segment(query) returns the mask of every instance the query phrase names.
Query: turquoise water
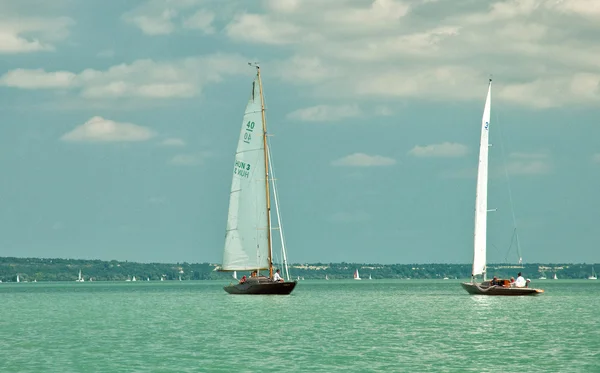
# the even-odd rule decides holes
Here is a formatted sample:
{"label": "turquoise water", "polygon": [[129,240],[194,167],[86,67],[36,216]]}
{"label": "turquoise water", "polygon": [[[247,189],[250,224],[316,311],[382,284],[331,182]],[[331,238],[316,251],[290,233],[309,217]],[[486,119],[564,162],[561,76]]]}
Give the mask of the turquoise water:
{"label": "turquoise water", "polygon": [[221,287],[226,283],[217,281],[92,283],[40,283],[0,284],[0,372],[282,372],[600,372],[600,281],[581,280],[533,281],[547,292],[539,297],[489,297],[468,295],[456,281],[412,280],[300,281],[292,296],[236,296],[226,294]]}

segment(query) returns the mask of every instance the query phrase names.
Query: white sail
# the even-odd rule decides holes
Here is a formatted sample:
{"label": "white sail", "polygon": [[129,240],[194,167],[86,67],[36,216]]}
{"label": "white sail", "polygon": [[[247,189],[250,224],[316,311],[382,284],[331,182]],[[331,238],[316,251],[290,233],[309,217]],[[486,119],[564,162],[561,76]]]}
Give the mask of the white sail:
{"label": "white sail", "polygon": [[489,130],[491,107],[491,79],[489,85],[482,120],[479,159],[476,194],[475,211],[474,240],[474,252],[472,272],[473,276],[483,274],[485,280],[486,266],[486,251],[487,211],[488,177],[488,158],[489,136]]}
{"label": "white sail", "polygon": [[356,269],[354,274],[354,278],[355,280],[359,280],[362,278],[360,278],[358,269]]}
{"label": "white sail", "polygon": [[268,229],[266,200],[265,159],[260,82],[257,74],[252,86],[252,92],[245,111],[234,164],[224,251],[222,270],[242,270],[265,269],[269,268],[268,257]]}

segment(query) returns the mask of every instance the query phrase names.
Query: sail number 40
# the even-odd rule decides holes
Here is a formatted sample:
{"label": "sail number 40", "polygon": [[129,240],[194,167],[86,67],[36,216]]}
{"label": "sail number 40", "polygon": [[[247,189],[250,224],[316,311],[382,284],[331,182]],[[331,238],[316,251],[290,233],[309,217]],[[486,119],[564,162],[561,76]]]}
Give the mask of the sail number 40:
{"label": "sail number 40", "polygon": [[244,142],[249,144],[252,138],[252,133],[255,126],[255,122],[249,121],[248,122],[246,125],[245,133],[244,134]]}

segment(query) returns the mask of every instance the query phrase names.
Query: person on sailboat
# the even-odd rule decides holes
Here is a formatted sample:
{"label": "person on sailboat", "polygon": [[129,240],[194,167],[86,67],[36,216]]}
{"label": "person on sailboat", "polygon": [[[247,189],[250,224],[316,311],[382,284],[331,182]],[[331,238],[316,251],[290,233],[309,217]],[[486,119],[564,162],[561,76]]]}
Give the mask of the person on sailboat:
{"label": "person on sailboat", "polygon": [[257,271],[255,270],[251,272],[251,277],[256,277],[257,275]]}
{"label": "person on sailboat", "polygon": [[242,284],[245,282],[246,282],[246,277],[245,275],[240,279],[239,283]]}
{"label": "person on sailboat", "polygon": [[280,271],[281,270],[277,269],[273,277],[273,281],[276,282],[284,282],[283,278],[280,275]]}
{"label": "person on sailboat", "polygon": [[527,285],[526,281],[525,280],[523,276],[522,278],[522,273],[520,272],[519,271],[518,276],[515,282],[515,287],[526,287]]}

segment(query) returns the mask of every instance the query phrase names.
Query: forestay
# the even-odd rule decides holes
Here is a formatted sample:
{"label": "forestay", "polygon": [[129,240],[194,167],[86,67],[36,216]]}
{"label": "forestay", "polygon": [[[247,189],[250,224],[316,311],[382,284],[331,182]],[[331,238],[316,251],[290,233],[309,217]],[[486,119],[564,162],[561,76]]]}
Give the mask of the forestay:
{"label": "forestay", "polygon": [[268,269],[268,230],[266,197],[264,136],[263,129],[259,81],[258,74],[252,85],[252,94],[246,107],[234,163],[224,253],[222,265],[222,270],[243,270]]}
{"label": "forestay", "polygon": [[489,130],[491,106],[491,81],[490,81],[482,119],[479,159],[476,194],[475,211],[474,244],[474,253],[472,273],[473,276],[482,274],[486,272],[486,244],[487,218],[488,160],[489,134]]}

